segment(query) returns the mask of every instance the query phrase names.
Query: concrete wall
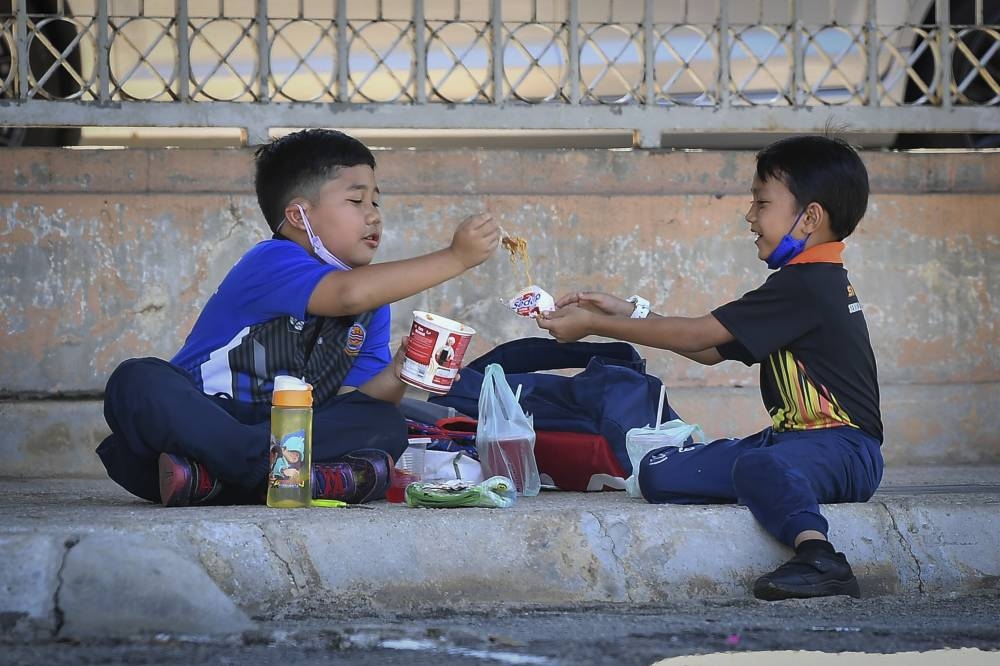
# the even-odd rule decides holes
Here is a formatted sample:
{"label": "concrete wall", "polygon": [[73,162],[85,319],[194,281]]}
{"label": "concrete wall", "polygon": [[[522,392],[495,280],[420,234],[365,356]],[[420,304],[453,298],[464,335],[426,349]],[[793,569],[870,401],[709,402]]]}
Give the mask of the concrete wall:
{"label": "concrete wall", "polygon": [[[0,352],[0,450],[6,475],[102,473],[91,450],[106,433],[99,402],[104,381],[119,361],[137,355],[171,356],[179,347],[205,300],[241,253],[268,234],[253,197],[250,150],[84,150],[6,149],[0,152],[0,320],[6,332]],[[556,151],[406,151],[377,153],[386,235],[379,260],[402,258],[446,246],[456,223],[475,211],[490,209],[508,231],[529,239],[532,277],[556,295],[578,288],[597,288],[621,295],[644,294],[660,313],[698,315],[756,286],[767,276],[744,221],[754,161],[752,153]],[[997,333],[1000,286],[1000,153],[970,154],[865,153],[873,189],[867,216],[849,242],[845,260],[866,311],[879,366],[889,463],[1000,462],[1000,352]],[[768,424],[757,390],[757,370],[731,362],[709,368],[644,347],[650,371],[664,378],[672,404],[687,420],[700,422],[710,436],[747,434]],[[493,259],[456,280],[393,306],[396,338],[407,328],[410,310],[418,307],[459,319],[479,330],[468,359],[514,337],[542,334],[532,322],[510,315],[498,300],[527,281],[500,252]]]}

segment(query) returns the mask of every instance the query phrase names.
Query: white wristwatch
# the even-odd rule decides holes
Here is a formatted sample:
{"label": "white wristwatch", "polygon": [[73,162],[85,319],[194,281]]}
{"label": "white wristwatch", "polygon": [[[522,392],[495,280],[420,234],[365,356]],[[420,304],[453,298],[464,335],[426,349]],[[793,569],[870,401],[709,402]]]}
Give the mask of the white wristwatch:
{"label": "white wristwatch", "polygon": [[626,300],[634,305],[634,309],[630,316],[632,318],[646,318],[650,311],[650,303],[648,300],[637,295],[633,295]]}

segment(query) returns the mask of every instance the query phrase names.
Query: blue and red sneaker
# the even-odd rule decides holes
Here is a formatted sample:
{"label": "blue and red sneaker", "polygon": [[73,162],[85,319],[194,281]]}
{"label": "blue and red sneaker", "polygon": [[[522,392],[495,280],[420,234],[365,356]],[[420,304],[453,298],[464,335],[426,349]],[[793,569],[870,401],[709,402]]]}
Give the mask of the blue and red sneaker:
{"label": "blue and red sneaker", "polygon": [[391,481],[390,474],[394,464],[392,456],[384,451],[376,449],[360,449],[343,456],[335,462],[312,464],[312,495],[314,499],[327,499],[338,500],[353,504],[357,504],[384,498]]}
{"label": "blue and red sneaker", "polygon": [[161,503],[167,507],[181,507],[208,502],[218,494],[222,488],[221,483],[210,474],[203,464],[174,454],[161,453],[158,460],[159,474],[159,484]]}

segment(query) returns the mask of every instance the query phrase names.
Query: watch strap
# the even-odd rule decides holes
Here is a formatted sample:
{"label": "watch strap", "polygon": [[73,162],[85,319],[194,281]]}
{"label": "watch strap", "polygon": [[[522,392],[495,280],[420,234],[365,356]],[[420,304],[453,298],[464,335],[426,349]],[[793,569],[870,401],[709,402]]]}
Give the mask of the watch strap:
{"label": "watch strap", "polygon": [[633,295],[627,299],[627,301],[633,303],[634,307],[633,311],[630,316],[632,318],[646,318],[650,311],[650,302],[646,299],[637,295]]}

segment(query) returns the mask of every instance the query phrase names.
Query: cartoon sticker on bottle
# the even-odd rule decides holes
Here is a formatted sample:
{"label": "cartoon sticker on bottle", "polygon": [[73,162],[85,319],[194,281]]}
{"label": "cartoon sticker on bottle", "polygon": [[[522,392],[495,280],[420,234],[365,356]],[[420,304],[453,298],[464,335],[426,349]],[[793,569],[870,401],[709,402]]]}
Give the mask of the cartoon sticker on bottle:
{"label": "cartoon sticker on bottle", "polygon": [[305,446],[305,430],[299,430],[285,435],[279,443],[272,435],[270,453],[270,484],[274,487],[303,487],[305,483],[305,477],[302,469]]}

